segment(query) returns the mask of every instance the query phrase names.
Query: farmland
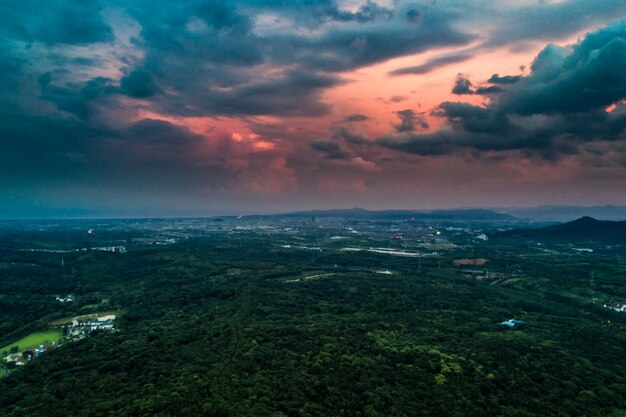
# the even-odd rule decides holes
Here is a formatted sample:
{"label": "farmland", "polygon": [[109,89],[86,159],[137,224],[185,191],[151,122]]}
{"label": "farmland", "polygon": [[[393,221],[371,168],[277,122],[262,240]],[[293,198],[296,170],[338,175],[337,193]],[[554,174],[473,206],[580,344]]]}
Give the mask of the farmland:
{"label": "farmland", "polygon": [[3,354],[8,353],[12,349],[17,348],[21,350],[25,350],[35,348],[42,344],[47,345],[58,342],[62,335],[62,330],[58,328],[48,328],[50,329],[41,330],[34,332],[17,341],[0,348],[0,353]]}

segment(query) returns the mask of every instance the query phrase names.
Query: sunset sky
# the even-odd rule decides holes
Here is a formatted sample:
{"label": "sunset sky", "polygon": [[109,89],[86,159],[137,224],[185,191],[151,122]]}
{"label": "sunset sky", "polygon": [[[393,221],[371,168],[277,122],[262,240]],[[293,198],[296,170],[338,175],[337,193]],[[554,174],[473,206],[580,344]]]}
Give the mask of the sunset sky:
{"label": "sunset sky", "polygon": [[501,206],[626,204],[626,6],[623,0],[554,0],[462,1],[346,0],[62,1],[0,1],[0,217],[181,216],[257,213],[357,206],[372,209]]}

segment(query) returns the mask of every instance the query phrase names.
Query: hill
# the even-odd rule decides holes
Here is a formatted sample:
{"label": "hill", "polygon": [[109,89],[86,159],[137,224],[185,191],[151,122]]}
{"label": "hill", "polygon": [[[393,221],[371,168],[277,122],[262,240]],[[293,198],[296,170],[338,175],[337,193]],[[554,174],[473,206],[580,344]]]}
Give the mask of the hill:
{"label": "hill", "polygon": [[494,237],[498,238],[519,238],[537,240],[564,241],[595,241],[605,243],[626,243],[626,221],[617,221],[597,220],[591,217],[586,216],[571,222],[534,229],[516,229],[495,234]]}
{"label": "hill", "polygon": [[521,219],[527,219],[538,222],[543,221],[572,221],[587,216],[603,220],[613,220],[615,221],[626,220],[626,206],[605,205],[588,207],[579,206],[542,205],[542,206],[523,208],[514,208],[497,210]]}

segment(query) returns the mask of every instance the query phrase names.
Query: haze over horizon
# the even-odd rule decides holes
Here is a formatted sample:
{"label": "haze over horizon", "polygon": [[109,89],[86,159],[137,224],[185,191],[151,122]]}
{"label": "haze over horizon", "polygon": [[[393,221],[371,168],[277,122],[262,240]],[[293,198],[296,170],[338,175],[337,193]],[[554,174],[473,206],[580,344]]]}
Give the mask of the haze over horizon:
{"label": "haze over horizon", "polygon": [[369,209],[426,209],[472,207],[526,207],[545,204],[589,206],[626,203],[626,13],[623,1],[489,1],[321,0],[264,0],[167,2],[134,0],[123,2],[109,0],[33,2],[29,0],[4,6],[0,26],[0,218],[211,216],[229,214],[277,213],[299,210],[363,207]]}

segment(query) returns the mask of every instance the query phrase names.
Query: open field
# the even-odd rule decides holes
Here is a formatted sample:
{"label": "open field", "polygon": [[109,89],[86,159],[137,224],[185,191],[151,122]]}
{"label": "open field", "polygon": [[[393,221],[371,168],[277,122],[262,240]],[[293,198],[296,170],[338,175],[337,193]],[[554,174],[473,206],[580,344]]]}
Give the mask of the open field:
{"label": "open field", "polygon": [[34,332],[23,338],[13,343],[0,348],[0,353],[8,352],[12,347],[18,346],[20,350],[23,350],[36,347],[41,344],[56,342],[62,337],[62,329],[47,329]]}
{"label": "open field", "polygon": [[106,311],[83,315],[75,316],[70,316],[57,319],[49,323],[52,326],[59,326],[65,324],[70,323],[74,320],[84,320],[95,319],[100,318],[106,316],[113,315],[117,316],[119,313],[119,311],[112,310],[110,311]]}

